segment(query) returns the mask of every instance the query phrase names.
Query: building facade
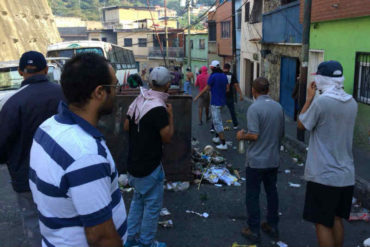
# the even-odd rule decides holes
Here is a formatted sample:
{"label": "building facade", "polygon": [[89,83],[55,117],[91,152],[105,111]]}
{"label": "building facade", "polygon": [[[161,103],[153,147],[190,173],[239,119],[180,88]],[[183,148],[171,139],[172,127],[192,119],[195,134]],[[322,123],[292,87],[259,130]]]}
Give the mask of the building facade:
{"label": "building facade", "polygon": [[[191,61],[191,68],[192,72],[197,73],[202,66],[207,66],[207,68],[209,64],[208,61],[208,33],[192,33],[190,36]],[[189,37],[188,35],[185,35],[185,51],[184,66],[184,71],[185,73],[185,69],[189,67],[188,62],[188,54],[187,52],[189,48],[187,45],[188,43],[187,41]]]}
{"label": "building facade", "polygon": [[[328,1],[316,0],[312,0],[312,6],[310,36],[310,52],[309,73],[313,72],[317,69],[317,65],[322,61],[335,60],[339,61],[343,67],[345,80],[344,85],[345,92],[352,94],[358,103],[358,112],[355,129],[354,138],[355,144],[361,146],[370,152],[370,37],[369,33],[370,27],[370,4],[365,4],[362,0],[342,1],[334,4]],[[303,12],[301,8],[301,19],[303,16]],[[309,78],[308,82],[313,80],[313,78]]]}

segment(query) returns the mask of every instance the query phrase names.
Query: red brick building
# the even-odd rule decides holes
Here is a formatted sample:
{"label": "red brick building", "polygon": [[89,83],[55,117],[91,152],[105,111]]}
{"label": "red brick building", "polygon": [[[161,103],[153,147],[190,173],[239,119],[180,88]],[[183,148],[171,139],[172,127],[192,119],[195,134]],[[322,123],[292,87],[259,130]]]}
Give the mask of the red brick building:
{"label": "red brick building", "polygon": [[225,63],[233,63],[232,38],[232,2],[225,0],[219,0],[214,10],[208,13],[208,27],[209,31],[208,50],[209,48],[208,61],[210,62],[213,60],[219,60],[222,66]]}

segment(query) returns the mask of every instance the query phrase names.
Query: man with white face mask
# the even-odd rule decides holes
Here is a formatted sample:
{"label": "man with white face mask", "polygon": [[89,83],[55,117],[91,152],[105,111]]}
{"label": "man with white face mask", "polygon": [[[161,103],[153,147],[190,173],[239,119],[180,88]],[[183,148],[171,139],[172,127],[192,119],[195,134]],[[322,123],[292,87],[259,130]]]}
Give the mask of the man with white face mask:
{"label": "man with white face mask", "polygon": [[[307,90],[307,97],[306,102],[299,116],[298,128],[310,130],[310,138],[304,177],[307,182],[306,195],[303,218],[315,224],[319,245],[321,247],[338,247],[343,246],[343,229],[342,218],[348,219],[350,212],[354,186],[355,182],[354,167],[352,148],[353,134],[357,109],[357,104],[353,98],[343,90],[343,69],[340,63],[336,61],[328,61],[320,64],[315,77],[315,81],[310,84]],[[316,96],[316,89],[321,94]]]}

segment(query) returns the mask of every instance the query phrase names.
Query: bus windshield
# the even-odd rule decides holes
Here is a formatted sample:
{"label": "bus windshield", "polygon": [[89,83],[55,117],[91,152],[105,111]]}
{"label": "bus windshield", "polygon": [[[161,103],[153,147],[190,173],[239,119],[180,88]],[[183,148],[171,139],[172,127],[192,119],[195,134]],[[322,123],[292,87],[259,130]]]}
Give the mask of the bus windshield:
{"label": "bus windshield", "polygon": [[23,78],[18,72],[18,67],[11,67],[9,68],[0,68],[0,91],[8,90],[12,90],[20,88]]}
{"label": "bus windshield", "polygon": [[80,48],[74,49],[76,48],[70,49],[60,50],[50,51],[47,53],[47,57],[66,57],[70,58],[74,56],[76,54],[87,52],[94,53],[96,53],[102,56],[104,56],[103,51],[101,48],[90,47],[88,48]]}

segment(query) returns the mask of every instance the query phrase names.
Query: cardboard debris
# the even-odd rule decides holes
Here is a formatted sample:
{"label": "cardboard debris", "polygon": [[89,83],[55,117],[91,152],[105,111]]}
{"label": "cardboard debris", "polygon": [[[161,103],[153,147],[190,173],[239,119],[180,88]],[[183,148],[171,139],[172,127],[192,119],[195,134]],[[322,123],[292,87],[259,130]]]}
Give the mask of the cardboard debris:
{"label": "cardboard debris", "polygon": [[292,187],[296,188],[300,188],[302,186],[300,184],[296,184],[291,182],[289,182],[289,186]]}

